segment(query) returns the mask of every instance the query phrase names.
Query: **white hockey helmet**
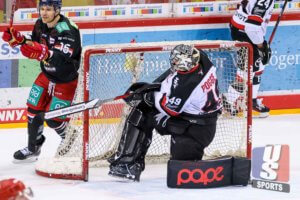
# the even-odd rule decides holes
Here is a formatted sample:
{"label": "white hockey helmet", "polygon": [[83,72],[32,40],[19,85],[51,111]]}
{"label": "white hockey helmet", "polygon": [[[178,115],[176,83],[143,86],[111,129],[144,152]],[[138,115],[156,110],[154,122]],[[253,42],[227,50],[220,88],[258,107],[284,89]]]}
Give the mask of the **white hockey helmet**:
{"label": "white hockey helmet", "polygon": [[194,48],[195,47],[191,45],[187,45],[182,44],[175,46],[173,50],[171,51],[170,56],[170,63],[173,70],[185,71],[189,71],[192,68],[197,65],[200,60],[200,53],[198,49]]}

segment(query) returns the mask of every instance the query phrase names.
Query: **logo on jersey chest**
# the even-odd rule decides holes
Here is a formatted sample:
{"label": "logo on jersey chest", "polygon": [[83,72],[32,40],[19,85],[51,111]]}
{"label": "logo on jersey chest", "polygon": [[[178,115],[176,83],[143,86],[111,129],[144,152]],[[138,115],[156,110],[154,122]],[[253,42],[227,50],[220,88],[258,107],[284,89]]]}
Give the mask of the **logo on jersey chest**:
{"label": "logo on jersey chest", "polygon": [[175,77],[173,81],[173,88],[176,89],[178,85],[179,78],[177,77]]}

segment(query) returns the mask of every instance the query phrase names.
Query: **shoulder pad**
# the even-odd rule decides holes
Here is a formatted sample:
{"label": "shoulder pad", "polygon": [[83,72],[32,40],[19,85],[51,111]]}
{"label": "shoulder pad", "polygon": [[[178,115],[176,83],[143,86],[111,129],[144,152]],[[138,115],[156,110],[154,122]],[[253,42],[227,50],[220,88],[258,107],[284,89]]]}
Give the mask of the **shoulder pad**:
{"label": "shoulder pad", "polygon": [[74,27],[75,29],[79,29],[78,28],[77,24],[73,22],[73,21],[69,19],[69,21],[70,25]]}
{"label": "shoulder pad", "polygon": [[64,22],[59,22],[55,27],[56,30],[60,33],[62,33],[64,31],[69,31],[70,29],[69,25],[67,24],[69,23],[62,21]]}

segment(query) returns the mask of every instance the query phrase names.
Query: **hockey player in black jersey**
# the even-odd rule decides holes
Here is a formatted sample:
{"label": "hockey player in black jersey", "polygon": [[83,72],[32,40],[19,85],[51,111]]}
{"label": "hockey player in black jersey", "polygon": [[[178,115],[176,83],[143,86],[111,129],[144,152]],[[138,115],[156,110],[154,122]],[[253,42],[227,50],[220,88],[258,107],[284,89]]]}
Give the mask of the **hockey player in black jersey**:
{"label": "hockey player in black jersey", "polygon": [[171,147],[170,151],[172,160],[201,160],[204,153],[204,149],[212,142],[216,131],[217,118],[220,112],[221,106],[218,88],[218,82],[216,74],[216,69],[203,51],[195,48],[192,46],[182,44],[177,46],[171,51],[170,58],[171,69],[160,76],[155,82],[161,82],[161,86],[158,90],[145,93],[141,92],[136,92],[141,88],[147,88],[147,84],[134,84],[128,90],[136,93],[125,100],[130,103],[132,99],[141,101],[132,109],[125,123],[120,142],[116,153],[108,159],[110,166],[109,175],[139,181],[141,172],[145,169],[145,156],[152,140],[152,133],[154,129],[161,135],[171,135]]}
{"label": "hockey player in black jersey", "polygon": [[[39,9],[40,18],[36,22],[30,38],[25,38],[22,34],[12,27],[7,28],[3,35],[3,40],[9,43],[13,47],[21,44],[21,53],[30,59],[35,59],[40,61],[41,72],[36,79],[32,87],[27,101],[28,123],[28,146],[14,153],[14,158],[16,162],[28,162],[36,160],[40,153],[41,147],[45,140],[43,133],[44,121],[44,112],[58,108],[70,105],[74,95],[77,85],[78,74],[77,70],[79,69],[81,52],[81,40],[79,30],[77,26],[67,18],[60,14],[62,4],[62,0],[40,0],[38,9]],[[65,136],[64,131],[68,123],[68,118],[63,117],[46,120],[49,127],[53,128],[63,140]]]}
{"label": "hockey player in black jersey", "polygon": [[[274,5],[274,0],[242,0],[241,4],[233,16],[230,23],[231,34],[232,40],[245,41],[251,43],[253,47],[254,56],[253,57],[253,95],[252,93],[253,101],[253,110],[259,113],[259,117],[268,117],[270,109],[262,103],[262,99],[257,98],[260,85],[261,81],[261,76],[263,72],[265,67],[269,62],[271,55],[271,50],[265,38],[266,31],[268,22],[269,22],[271,17]],[[238,111],[235,107],[236,102],[241,96],[243,89],[238,87],[238,80],[233,82],[229,88],[228,96],[225,94],[224,102],[224,106],[231,114],[235,115]],[[245,69],[241,66],[237,65],[238,68],[237,75],[244,72]]]}

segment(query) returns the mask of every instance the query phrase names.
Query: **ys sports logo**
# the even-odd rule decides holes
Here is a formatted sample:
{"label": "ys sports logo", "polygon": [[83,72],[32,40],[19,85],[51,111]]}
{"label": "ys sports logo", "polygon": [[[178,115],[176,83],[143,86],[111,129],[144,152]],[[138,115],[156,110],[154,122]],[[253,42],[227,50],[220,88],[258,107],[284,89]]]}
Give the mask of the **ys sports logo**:
{"label": "ys sports logo", "polygon": [[284,145],[277,144],[275,145],[268,145],[264,147],[253,148],[252,165],[252,175],[255,179],[253,181],[253,187],[263,189],[290,193],[290,187],[288,183],[289,179],[289,145]]}

